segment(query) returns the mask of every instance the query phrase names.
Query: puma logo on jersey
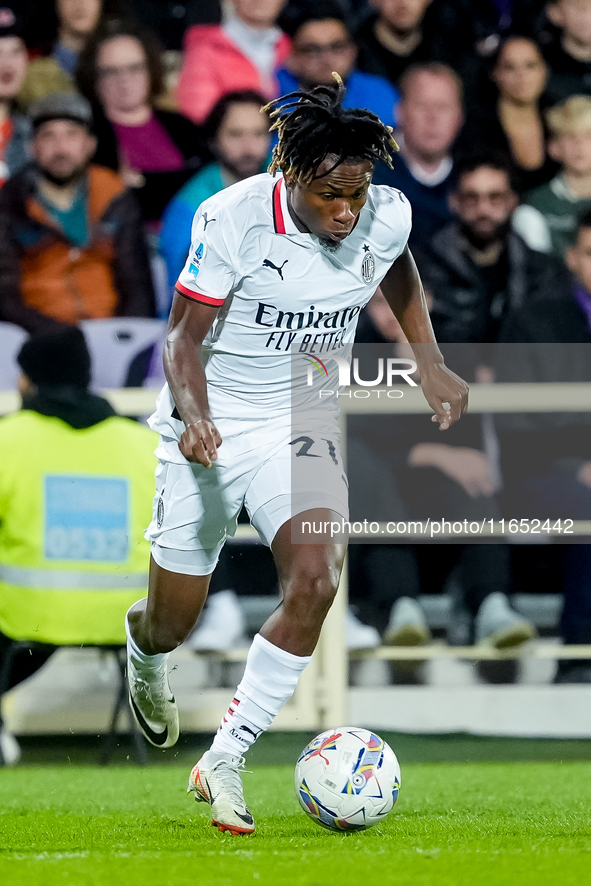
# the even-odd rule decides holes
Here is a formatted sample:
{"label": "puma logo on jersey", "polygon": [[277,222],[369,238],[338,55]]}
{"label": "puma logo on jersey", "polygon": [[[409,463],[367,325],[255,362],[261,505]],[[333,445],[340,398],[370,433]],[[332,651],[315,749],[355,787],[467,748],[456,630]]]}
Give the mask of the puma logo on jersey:
{"label": "puma logo on jersey", "polygon": [[277,271],[282,281],[284,280],[282,270],[286,263],[287,264],[288,260],[285,260],[280,267],[279,267],[272,263],[269,259],[264,259],[262,267],[268,267]]}
{"label": "puma logo on jersey", "polygon": [[213,222],[217,220],[215,218],[211,219],[208,219],[207,215],[207,211],[203,213],[204,227],[204,232],[206,229],[208,224],[212,223]]}

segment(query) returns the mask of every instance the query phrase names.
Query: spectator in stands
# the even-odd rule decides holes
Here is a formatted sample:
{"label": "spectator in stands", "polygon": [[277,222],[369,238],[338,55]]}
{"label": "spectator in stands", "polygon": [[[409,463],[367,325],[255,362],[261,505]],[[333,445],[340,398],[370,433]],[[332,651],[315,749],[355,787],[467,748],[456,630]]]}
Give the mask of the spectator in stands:
{"label": "spectator in stands", "polygon": [[270,148],[269,119],[259,111],[266,100],[259,94],[248,90],[229,93],[219,100],[211,112],[204,126],[204,134],[215,161],[202,169],[181,189],[165,210],[160,238],[160,248],[166,262],[171,293],[188,256],[191,240],[191,226],[195,213],[203,201],[228,186],[265,170]]}
{"label": "spectator in stands", "polygon": [[387,125],[393,125],[398,93],[389,81],[382,77],[360,71],[355,68],[357,50],[353,41],[346,8],[340,0],[300,0],[292,6],[288,6],[280,18],[281,25],[292,40],[291,51],[285,66],[278,73],[280,94],[286,94],[300,89],[307,90],[319,85],[328,85],[334,82],[332,73],[337,72],[344,80],[347,90],[344,102],[344,107],[363,107],[375,112]]}
{"label": "spectator in stands", "polygon": [[430,62],[410,67],[402,78],[400,84],[402,98],[398,110],[399,128],[395,134],[401,151],[394,159],[394,169],[389,169],[383,165],[377,167],[374,177],[376,183],[389,185],[400,189],[409,200],[413,208],[413,226],[410,242],[412,247],[424,245],[452,217],[448,202],[454,179],[452,149],[462,125],[462,84],[457,74],[450,68],[438,62]]}
{"label": "spectator in stands", "polygon": [[548,252],[563,260],[567,249],[574,244],[579,217],[591,207],[591,96],[572,96],[563,103],[549,110],[546,115],[552,136],[549,153],[562,164],[561,171],[550,181],[525,195],[524,204],[517,209],[514,218],[514,227],[531,247]]}
{"label": "spectator in stands", "polygon": [[545,49],[545,58],[550,70],[550,74],[547,92],[552,104],[563,101],[572,95],[581,94],[591,95],[591,0],[555,0],[547,5],[547,13],[550,20],[558,29]]}
{"label": "spectator in stands", "polygon": [[83,97],[71,94],[56,94],[41,99],[32,109],[34,163],[26,167],[7,182],[0,192],[0,319],[20,325],[34,334],[60,323],[74,324],[81,320],[117,316],[154,317],[154,294],[138,204],[120,177],[112,171],[89,163],[96,147],[96,140],[91,133],[92,119],[90,106]]}
{"label": "spectator in stands", "polygon": [[[512,343],[524,342],[533,343],[551,343],[591,344],[591,276],[588,265],[591,254],[591,210],[587,210],[578,221],[573,245],[566,250],[565,257],[570,273],[559,277],[554,274],[553,285],[545,287],[532,287],[527,299],[522,299],[505,323],[503,340]],[[588,379],[584,372],[573,364],[570,368],[574,374],[563,379],[552,376],[564,371],[559,363],[567,351],[547,351],[553,357],[548,361],[550,373],[546,381],[579,381]]]}
{"label": "spectator in stands", "polygon": [[561,338],[562,341],[591,341],[591,209],[587,209],[579,220],[574,243],[566,252],[567,263],[574,277],[574,299],[580,310],[581,314],[580,318],[579,335],[577,335],[574,326],[568,335],[564,334]]}
{"label": "spectator in stands", "polygon": [[149,222],[158,223],[164,208],[173,196],[202,164],[202,146],[198,129],[181,114],[155,109],[153,102],[162,89],[162,64],[159,46],[153,35],[134,25],[113,19],[90,37],[81,56],[77,74],[79,89],[92,103],[94,115],[94,128],[98,141],[95,162],[118,171],[139,197],[144,219]]}
{"label": "spectator in stands", "polygon": [[557,173],[559,165],[549,156],[548,147],[549,134],[545,122],[543,110],[547,105],[545,94],[548,71],[539,47],[531,38],[509,35],[501,41],[499,48],[489,61],[490,75],[489,96],[483,95],[468,110],[466,125],[460,147],[467,153],[476,150],[494,150],[507,155],[513,162],[515,185],[520,194],[547,181]]}
{"label": "spectator in stands", "polygon": [[50,0],[37,10],[37,40],[40,45],[32,48],[40,50],[40,55],[31,62],[20,97],[24,105],[28,107],[33,101],[51,93],[75,91],[74,77],[81,53],[91,33],[108,18],[121,17],[125,8],[120,0]]}
{"label": "spectator in stands", "polygon": [[[532,287],[526,299],[521,299],[504,324],[502,341],[554,344],[569,343],[573,345],[591,345],[591,294],[591,276],[588,269],[589,257],[591,253],[591,211],[587,210],[578,221],[574,245],[566,250],[565,260],[570,272],[559,278],[554,274],[552,285]],[[560,367],[559,360],[568,352],[562,351],[548,351],[550,374],[548,378],[529,380],[560,381],[587,381],[586,373],[574,363],[569,367],[575,375],[569,375],[567,369]],[[512,381],[520,381],[518,364],[514,368],[517,378],[506,379]],[[565,379],[552,377],[552,373],[565,372]]]}
{"label": "spectator in stands", "polygon": [[[443,445],[434,427],[422,416],[349,416],[348,457],[351,466],[350,479],[351,520],[381,521],[453,520],[479,521],[498,518],[501,514],[496,498],[500,485],[485,450],[485,429],[479,416],[466,416],[466,421]],[[392,645],[421,645],[430,639],[430,630],[417,599],[420,593],[441,591],[453,569],[458,568],[463,601],[474,623],[474,637],[477,642],[486,640],[500,647],[519,644],[535,635],[534,627],[510,609],[507,597],[510,587],[509,555],[506,544],[449,544],[444,563],[433,557],[431,547],[409,542],[404,544],[356,545],[349,550],[353,570],[351,600],[359,604],[361,614],[381,630],[385,642]],[[355,342],[376,345],[406,342],[379,289],[361,316]],[[356,350],[360,361],[370,355],[362,348]],[[406,356],[397,344],[397,356]],[[454,365],[452,353],[446,358]]]}
{"label": "spectator in stands", "polygon": [[[525,380],[563,381],[586,381],[591,374],[591,361],[578,362],[590,350],[586,347],[577,347],[591,344],[591,210],[587,210],[578,221],[573,245],[566,250],[566,261],[570,273],[562,272],[561,265],[553,258],[534,253],[538,257],[552,263],[545,266],[549,279],[548,286],[530,285],[527,297],[515,299],[515,308],[504,324],[503,342],[514,343],[522,342],[529,343],[559,344],[566,343],[573,345],[570,360],[566,349],[545,349],[548,356],[548,378]],[[560,269],[559,275],[555,273],[556,267]],[[504,374],[510,370],[503,369]],[[514,371],[519,371],[516,365]]]}
{"label": "spectator in stands", "polygon": [[[572,275],[564,285],[537,294],[532,292],[522,310],[515,312],[508,327],[506,339],[511,342],[532,342],[584,344],[591,344],[591,210],[587,209],[578,221],[573,245],[566,250],[566,262]],[[585,372],[578,371],[580,377],[566,377],[563,381],[579,381],[586,380]],[[555,365],[553,370],[558,371],[559,367]],[[554,361],[549,360],[551,369]],[[555,381],[551,376],[547,381]]]}
{"label": "spectator in stands", "polygon": [[[421,263],[422,276],[434,299],[431,317],[439,342],[591,342],[588,317],[591,310],[584,288],[591,285],[591,276],[584,275],[591,249],[591,216],[589,232],[581,231],[580,250],[570,252],[573,269],[583,285],[575,290],[575,300],[565,271],[558,260],[529,249],[518,235],[510,230],[511,216],[516,203],[507,165],[489,155],[466,160],[458,169],[458,184],[451,201],[458,218],[435,237],[426,261]],[[564,517],[588,519],[591,506],[586,465],[591,444],[591,430],[572,423],[553,429],[553,416],[539,424],[528,418],[526,430],[495,423],[500,437],[504,481],[518,507],[505,512],[506,516]],[[591,559],[587,545],[573,545],[565,558],[564,581],[565,604],[562,625],[563,638],[567,643],[588,642],[591,637]],[[588,362],[585,373],[577,376],[574,352],[538,351],[528,365],[524,364],[523,345],[519,351],[502,352],[494,364],[497,381],[579,381],[590,376]],[[556,679],[566,682],[591,679],[590,669],[579,662],[561,665]]]}
{"label": "spectator in stands", "polygon": [[[571,547],[565,558],[564,569],[564,582],[565,604],[563,609],[561,623],[564,642],[568,644],[583,644],[591,642],[591,544],[579,544]],[[567,260],[575,281],[573,294],[576,307],[572,312],[572,322],[563,330],[561,340],[566,342],[581,341],[591,344],[591,211],[587,210],[580,219],[574,245],[567,251]],[[564,447],[560,454],[558,484],[564,493],[576,502],[576,510],[569,504],[568,511],[573,513],[573,518],[587,519],[591,510],[591,461],[588,456],[591,439],[588,428],[573,430],[571,426],[563,436],[571,454],[576,445],[579,450],[571,464],[571,471],[576,475],[568,478],[570,489],[564,490]],[[591,662],[572,659],[560,661],[555,679],[557,683],[591,682]],[[582,376],[578,374],[568,379],[578,381]],[[549,311],[552,315],[555,319],[557,311]],[[588,380],[588,371],[583,377]]]}
{"label": "spectator in stands", "polygon": [[[82,636],[87,643],[108,644],[124,643],[124,613],[141,588],[146,586],[150,548],[142,533],[150,518],[152,507],[155,435],[141,424],[116,416],[108,401],[90,393],[90,356],[81,330],[68,328],[27,340],[17,358],[23,373],[18,383],[23,405],[18,413],[0,419],[0,671],[12,640],[34,640],[45,646],[16,656],[8,684],[13,687],[31,675],[56,651],[52,644],[80,643]],[[4,732],[0,718],[0,748],[5,763],[16,763],[20,752],[14,738]]]}
{"label": "spectator in stands", "polygon": [[28,143],[30,136],[30,124],[27,117],[18,112],[16,100],[26,74],[28,62],[27,50],[21,35],[20,23],[12,9],[3,6],[0,10],[0,185],[12,174],[16,172],[28,162]]}
{"label": "spectator in stands", "polygon": [[276,20],[285,0],[231,0],[235,15],[222,25],[196,25],[188,29],[185,39],[185,55],[178,86],[178,100],[181,111],[197,123],[203,122],[219,99],[227,92],[250,89],[261,93],[270,100],[279,94],[275,72],[283,63],[289,52],[289,40],[277,26]]}
{"label": "spectator in stands", "polygon": [[466,158],[456,165],[456,187],[450,198],[451,206],[456,217],[439,232],[418,258],[424,282],[433,297],[432,320],[438,342],[493,342],[504,339],[507,324],[513,313],[534,301],[556,293],[565,293],[569,290],[566,272],[557,260],[528,248],[520,236],[511,230],[511,220],[518,201],[511,180],[511,170],[505,159],[491,152]]}
{"label": "spectator in stands", "polygon": [[[506,515],[540,520],[541,532],[561,520],[588,521],[591,515],[591,421],[588,410],[580,412],[499,416],[496,422],[505,484],[504,507]],[[550,292],[541,300],[529,303],[514,320],[512,341],[528,344],[501,346],[494,362],[497,379],[501,382],[558,383],[588,382],[591,375],[591,214],[589,210],[580,221],[574,246],[567,250],[567,259],[575,280],[568,292]],[[578,536],[579,543],[571,543],[555,553],[561,558],[564,604],[561,621],[562,639],[567,644],[591,643],[591,545],[588,537]],[[591,682],[591,666],[588,660],[565,659],[560,662],[555,681],[561,683]],[[576,541],[572,535],[555,541]]]}
{"label": "spectator in stands", "polygon": [[[591,644],[591,544],[573,544],[565,556],[563,570],[563,585],[564,599],[560,625],[563,642],[567,645],[580,645]],[[589,659],[564,659],[559,662],[553,682],[560,684],[581,683],[591,683],[591,664]],[[586,513],[588,517],[591,497],[591,464],[588,460],[581,469],[577,480],[578,492],[582,490],[587,499]]]}
{"label": "spectator in stands", "polygon": [[[431,61],[438,61],[462,69],[470,50],[467,27],[471,19],[471,11],[465,8],[457,9],[447,1],[444,11],[441,4],[432,0],[372,0],[371,6],[376,10],[361,24],[354,38],[359,50],[358,65],[360,70],[385,77],[392,83],[399,87],[401,77],[410,66]],[[447,21],[443,19],[442,12],[447,16]]]}

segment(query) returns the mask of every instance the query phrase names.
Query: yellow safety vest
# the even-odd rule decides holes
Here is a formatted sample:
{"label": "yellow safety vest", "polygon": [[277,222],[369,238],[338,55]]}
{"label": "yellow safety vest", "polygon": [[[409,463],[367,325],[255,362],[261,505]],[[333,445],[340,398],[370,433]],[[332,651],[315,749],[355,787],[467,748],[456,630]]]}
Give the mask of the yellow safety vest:
{"label": "yellow safety vest", "polygon": [[131,604],[146,594],[150,547],[142,533],[151,520],[157,436],[147,428],[121,417],[111,417],[87,429],[75,430],[61,420],[29,411],[23,411],[0,419],[0,631],[13,639],[30,639],[57,644],[113,644],[125,641],[124,615]]}

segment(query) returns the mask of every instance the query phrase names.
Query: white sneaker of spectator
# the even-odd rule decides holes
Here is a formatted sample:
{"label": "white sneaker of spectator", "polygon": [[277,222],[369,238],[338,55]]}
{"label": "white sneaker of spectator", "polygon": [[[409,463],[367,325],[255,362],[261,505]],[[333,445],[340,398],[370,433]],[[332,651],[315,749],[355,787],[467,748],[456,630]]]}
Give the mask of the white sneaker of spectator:
{"label": "white sneaker of spectator", "polygon": [[8,767],[17,765],[21,757],[21,749],[16,739],[13,734],[3,729],[0,729],[0,749],[3,765]]}
{"label": "white sneaker of spectator", "polygon": [[535,638],[538,634],[534,625],[511,608],[507,596],[500,592],[494,592],[485,598],[478,611],[475,622],[475,643],[488,643],[498,649],[513,647]]}
{"label": "white sneaker of spectator", "polygon": [[245,626],[243,614],[236,593],[231,590],[224,590],[214,594],[209,598],[200,623],[188,641],[189,647],[196,652],[215,652],[224,653],[240,645],[243,638]]}
{"label": "white sneaker of spectator", "polygon": [[396,646],[418,646],[427,644],[431,638],[431,633],[421,606],[414,598],[403,596],[396,601],[392,608],[388,625],[384,633],[384,644]]}
{"label": "white sneaker of spectator", "polygon": [[350,607],[347,611],[345,623],[346,643],[348,651],[368,649],[374,648],[380,645],[380,637],[378,632],[374,627],[364,624],[355,615]]}

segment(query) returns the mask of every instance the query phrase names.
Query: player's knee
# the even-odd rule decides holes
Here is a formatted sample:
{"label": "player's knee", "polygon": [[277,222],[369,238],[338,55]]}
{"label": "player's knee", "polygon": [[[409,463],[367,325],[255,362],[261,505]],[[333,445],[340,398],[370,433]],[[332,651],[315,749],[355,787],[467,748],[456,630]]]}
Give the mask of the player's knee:
{"label": "player's knee", "polygon": [[338,571],[325,563],[304,563],[295,570],[290,583],[292,592],[298,599],[300,603],[314,610],[319,606],[328,609],[332,603],[337,592],[339,577]]}

